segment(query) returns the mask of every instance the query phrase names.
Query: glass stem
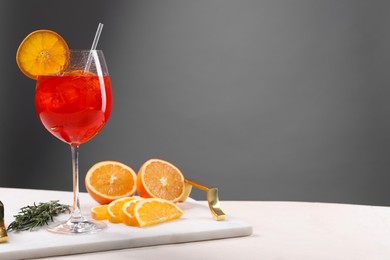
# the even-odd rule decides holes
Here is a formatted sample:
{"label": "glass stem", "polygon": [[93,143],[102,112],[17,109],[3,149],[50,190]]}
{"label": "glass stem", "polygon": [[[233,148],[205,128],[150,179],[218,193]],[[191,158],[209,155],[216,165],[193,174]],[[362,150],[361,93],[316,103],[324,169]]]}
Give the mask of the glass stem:
{"label": "glass stem", "polygon": [[81,209],[80,211],[79,192],[79,145],[71,145],[72,160],[73,180],[73,209],[71,218],[75,219],[79,219],[82,218]]}

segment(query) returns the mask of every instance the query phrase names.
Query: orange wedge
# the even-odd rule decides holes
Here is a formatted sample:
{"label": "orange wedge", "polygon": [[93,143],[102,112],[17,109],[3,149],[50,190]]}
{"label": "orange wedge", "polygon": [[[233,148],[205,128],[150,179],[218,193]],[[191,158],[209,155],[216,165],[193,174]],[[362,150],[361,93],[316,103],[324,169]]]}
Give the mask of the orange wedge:
{"label": "orange wedge", "polygon": [[136,184],[137,186],[137,191],[140,196],[146,198],[159,198],[167,200],[174,202],[178,202],[185,192],[184,179],[183,175],[179,169],[175,166],[169,162],[158,159],[150,159],[144,163],[141,167],[138,172]]}
{"label": "orange wedge", "polygon": [[174,203],[166,200],[154,198],[145,199],[137,202],[134,208],[134,216],[137,223],[140,227],[148,226],[157,224],[177,219],[183,215],[183,211]]}
{"label": "orange wedge", "polygon": [[122,210],[123,205],[127,202],[136,199],[132,197],[125,197],[123,198],[117,199],[113,201],[109,204],[108,205],[107,212],[108,210],[108,220],[112,223],[118,223],[122,222],[121,218],[120,217],[120,213]]}
{"label": "orange wedge", "polygon": [[86,188],[88,192],[94,200],[101,204],[107,204],[117,199],[125,197],[131,197],[135,193],[136,189],[136,174],[133,169],[126,165],[122,163],[114,161],[102,161],[92,166],[87,173],[85,178],[85,182]]}
{"label": "orange wedge", "polygon": [[136,205],[139,201],[143,200],[142,198],[138,198],[127,202],[124,204],[120,213],[120,217],[122,222],[127,225],[132,226],[139,226],[139,225],[134,215],[134,209]]}
{"label": "orange wedge", "polygon": [[70,56],[69,47],[63,38],[55,32],[50,30],[38,30],[31,33],[23,40],[18,49],[16,55],[16,62],[20,69],[24,74],[32,79],[36,80],[38,75],[49,75],[63,71],[67,66]]}
{"label": "orange wedge", "polygon": [[90,213],[91,211],[91,217],[96,220],[104,220],[108,219],[108,213],[107,209],[108,205],[98,205],[100,206],[96,206],[92,208],[91,207]]}

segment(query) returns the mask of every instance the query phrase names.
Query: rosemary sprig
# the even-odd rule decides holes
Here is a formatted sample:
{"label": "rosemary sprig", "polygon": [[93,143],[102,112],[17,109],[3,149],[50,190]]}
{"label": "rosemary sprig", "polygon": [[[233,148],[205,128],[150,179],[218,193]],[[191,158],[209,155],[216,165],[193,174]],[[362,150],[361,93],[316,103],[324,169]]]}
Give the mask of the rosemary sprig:
{"label": "rosemary sprig", "polygon": [[24,231],[28,230],[32,231],[37,227],[42,226],[49,223],[49,221],[53,221],[54,217],[66,212],[70,213],[70,206],[68,205],[60,204],[58,200],[51,201],[44,203],[40,203],[36,206],[35,202],[33,206],[28,206],[22,207],[17,215],[14,214],[15,220],[8,225],[7,231]]}

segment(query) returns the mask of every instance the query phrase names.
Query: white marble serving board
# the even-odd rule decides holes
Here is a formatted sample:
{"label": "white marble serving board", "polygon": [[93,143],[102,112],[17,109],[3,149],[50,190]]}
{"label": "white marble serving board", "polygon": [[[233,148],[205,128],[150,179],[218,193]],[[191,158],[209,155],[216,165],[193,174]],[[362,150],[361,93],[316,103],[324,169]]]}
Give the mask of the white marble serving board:
{"label": "white marble serving board", "polygon": [[[248,224],[236,219],[227,212],[227,221],[215,221],[212,217],[206,202],[198,202],[189,198],[185,203],[178,204],[184,211],[183,217],[177,220],[145,228],[130,227],[123,224],[114,224],[106,222],[108,227],[99,233],[82,235],[64,235],[51,233],[42,228],[36,231],[12,232],[8,234],[8,243],[0,243],[0,259],[19,259],[66,255],[120,249],[187,242],[245,236],[252,234],[252,227]],[[51,200],[58,200],[65,204],[71,204],[72,198],[72,193],[68,192],[20,189],[0,188],[0,199],[5,206],[5,221],[6,225],[13,221],[13,217],[21,207]],[[89,209],[97,204],[90,197],[87,193],[81,193],[80,196],[82,209],[85,215],[89,215]],[[57,220],[66,220],[68,215],[61,215]],[[223,210],[223,200],[221,206]]]}

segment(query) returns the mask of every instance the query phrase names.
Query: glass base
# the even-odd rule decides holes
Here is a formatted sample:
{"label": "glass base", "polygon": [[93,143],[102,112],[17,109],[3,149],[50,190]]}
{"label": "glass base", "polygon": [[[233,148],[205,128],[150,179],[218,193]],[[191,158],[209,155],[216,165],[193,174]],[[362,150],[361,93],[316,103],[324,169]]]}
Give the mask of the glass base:
{"label": "glass base", "polygon": [[48,227],[47,230],[54,233],[67,234],[71,235],[76,234],[87,234],[99,232],[108,226],[105,223],[101,222],[97,222],[90,220],[87,219],[83,217],[77,218],[73,218],[71,217],[68,221],[52,226]]}

